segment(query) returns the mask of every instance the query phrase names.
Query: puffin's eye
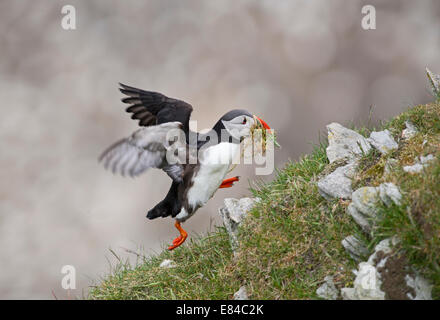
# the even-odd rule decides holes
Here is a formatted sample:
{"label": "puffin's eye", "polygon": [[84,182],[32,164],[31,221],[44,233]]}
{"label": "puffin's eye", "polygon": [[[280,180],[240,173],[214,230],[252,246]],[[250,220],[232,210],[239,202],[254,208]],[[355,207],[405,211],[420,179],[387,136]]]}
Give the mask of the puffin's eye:
{"label": "puffin's eye", "polygon": [[247,120],[245,117],[242,122],[242,124],[246,124]]}

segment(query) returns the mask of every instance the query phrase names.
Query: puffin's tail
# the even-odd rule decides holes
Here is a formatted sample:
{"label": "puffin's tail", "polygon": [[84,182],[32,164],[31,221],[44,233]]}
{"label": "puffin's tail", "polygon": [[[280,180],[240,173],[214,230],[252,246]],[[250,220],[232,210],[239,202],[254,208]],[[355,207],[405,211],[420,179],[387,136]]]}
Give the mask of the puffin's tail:
{"label": "puffin's tail", "polygon": [[148,211],[147,218],[150,219],[154,219],[158,217],[165,217],[170,216],[174,217],[180,212],[181,208],[181,203],[177,194],[179,184],[176,182],[174,180],[167,195],[162,201],[158,203],[155,207]]}
{"label": "puffin's tail", "polygon": [[171,215],[172,212],[171,207],[167,201],[166,202],[166,199],[157,204],[155,207],[148,211],[148,213],[146,217],[149,219],[154,219],[158,217],[165,217]]}

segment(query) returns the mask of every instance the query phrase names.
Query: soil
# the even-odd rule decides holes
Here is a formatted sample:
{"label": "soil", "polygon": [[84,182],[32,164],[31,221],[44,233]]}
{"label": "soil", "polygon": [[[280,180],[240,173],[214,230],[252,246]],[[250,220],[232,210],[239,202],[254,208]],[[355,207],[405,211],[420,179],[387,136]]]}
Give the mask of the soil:
{"label": "soil", "polygon": [[382,251],[377,252],[376,264],[380,261],[385,258],[387,258],[384,266],[380,268],[377,268],[377,270],[381,276],[382,282],[381,290],[385,292],[387,300],[409,300],[408,293],[415,297],[415,292],[413,288],[407,286],[405,278],[406,275],[413,275],[408,269],[408,263],[407,259],[405,255],[401,253],[394,253],[387,255]]}

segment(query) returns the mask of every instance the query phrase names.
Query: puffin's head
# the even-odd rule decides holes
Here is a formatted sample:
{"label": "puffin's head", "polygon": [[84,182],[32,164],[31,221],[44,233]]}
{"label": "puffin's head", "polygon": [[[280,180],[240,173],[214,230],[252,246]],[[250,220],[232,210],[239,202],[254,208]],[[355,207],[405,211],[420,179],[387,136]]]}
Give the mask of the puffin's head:
{"label": "puffin's head", "polygon": [[225,114],[220,120],[223,126],[232,137],[240,141],[250,136],[251,132],[251,128],[257,125],[260,125],[267,130],[270,130],[270,128],[265,121],[243,109],[234,109]]}

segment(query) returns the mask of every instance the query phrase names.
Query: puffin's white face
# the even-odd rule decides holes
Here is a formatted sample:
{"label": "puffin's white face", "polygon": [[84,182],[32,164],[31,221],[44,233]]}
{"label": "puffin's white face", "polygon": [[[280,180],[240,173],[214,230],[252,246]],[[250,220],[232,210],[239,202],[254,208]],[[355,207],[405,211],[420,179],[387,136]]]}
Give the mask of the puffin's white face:
{"label": "puffin's white face", "polygon": [[240,115],[228,121],[224,120],[222,120],[222,122],[224,126],[230,135],[234,138],[241,141],[243,139],[250,136],[251,132],[250,131],[251,127],[254,126],[256,119],[252,117],[245,115]]}

